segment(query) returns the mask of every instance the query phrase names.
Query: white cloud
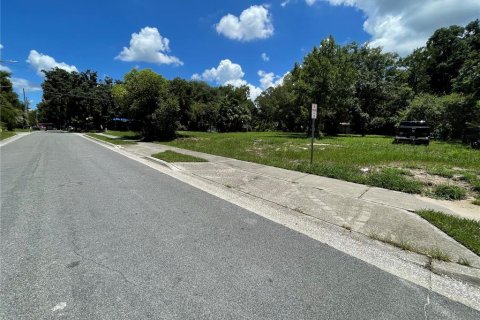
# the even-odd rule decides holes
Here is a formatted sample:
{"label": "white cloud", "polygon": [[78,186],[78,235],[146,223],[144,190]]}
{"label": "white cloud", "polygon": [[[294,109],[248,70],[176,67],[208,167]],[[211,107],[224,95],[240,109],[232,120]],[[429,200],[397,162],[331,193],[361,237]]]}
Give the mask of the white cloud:
{"label": "white cloud", "polygon": [[265,52],[261,54],[261,57],[263,61],[267,62],[271,59],[270,58]]}
{"label": "white cloud", "polygon": [[289,4],[291,0],[286,0],[282,2],[281,1],[281,6],[284,7],[288,5]]}
{"label": "white cloud", "polygon": [[264,39],[273,35],[274,29],[271,16],[266,6],[260,6],[254,5],[244,10],[239,17],[229,14],[221,18],[220,22],[216,26],[216,31],[228,38],[241,41],[251,41],[257,39]]}
{"label": "white cloud", "polygon": [[249,83],[245,80],[243,78],[245,74],[242,69],[241,65],[234,63],[228,59],[223,59],[217,67],[205,70],[202,74],[196,74],[192,75],[192,80],[201,80],[214,82],[219,85],[231,85],[235,87],[248,86],[250,91],[250,98],[253,102],[261,93],[262,89],[255,86]]}
{"label": "white cloud", "polygon": [[177,57],[166,54],[170,52],[169,43],[170,43],[169,39],[161,36],[157,28],[153,27],[146,27],[141,29],[139,33],[133,33],[131,36],[130,47],[124,47],[122,51],[114,58],[123,61],[141,61],[159,64],[164,64],[183,65],[183,62]]}
{"label": "white cloud", "polygon": [[272,72],[268,73],[262,70],[259,70],[257,74],[260,78],[260,87],[264,90],[265,90],[271,87],[276,87],[283,84],[283,81],[288,72],[281,76],[276,75]]}
{"label": "white cloud", "polygon": [[28,80],[26,79],[13,77],[11,80],[12,82],[13,88],[20,90],[25,89],[26,93],[27,92],[41,91],[42,90],[40,86],[32,83]]}
{"label": "white cloud", "polygon": [[[8,67],[0,64],[0,71],[12,72],[10,71],[12,70]],[[0,49],[1,51],[4,47],[1,43],[0,45]]]}
{"label": "white cloud", "polygon": [[241,66],[228,59],[225,59],[220,62],[218,66],[210,69],[206,69],[202,74],[196,74],[192,75],[192,80],[201,80],[214,82],[219,85],[231,85],[235,87],[248,86],[250,90],[250,98],[253,102],[262,92],[270,87],[275,87],[281,85],[288,72],[282,76],[278,76],[271,72],[269,73],[261,70],[257,73],[259,77],[260,86],[259,87],[247,82],[243,77],[245,76]]}
{"label": "white cloud", "polygon": [[243,78],[244,74],[240,65],[235,63],[228,59],[223,59],[216,68],[207,69],[201,75],[195,74],[192,77],[193,79],[209,81],[213,81],[220,85],[228,84],[228,82],[235,83]]}
{"label": "white cloud", "polygon": [[[336,6],[342,5],[356,7],[365,13],[366,19],[363,26],[364,30],[372,36],[371,43],[372,46],[381,46],[387,51],[394,51],[403,56],[411,53],[414,49],[425,45],[426,41],[436,29],[452,25],[464,25],[480,16],[480,1],[476,0],[463,0],[460,2],[457,0],[404,0],[400,1],[396,0],[321,0]],[[312,5],[319,0],[305,0],[308,5]]]}
{"label": "white cloud", "polygon": [[248,85],[249,89],[249,93],[250,97],[249,97],[251,101],[255,101],[258,96],[260,96],[263,91],[262,89],[253,85],[249,84]]}
{"label": "white cloud", "polygon": [[28,63],[35,69],[38,75],[43,76],[45,75],[40,71],[44,70],[48,71],[56,67],[71,72],[73,71],[78,72],[77,68],[73,65],[69,65],[63,62],[57,62],[53,57],[40,53],[35,50],[31,50],[27,60],[25,61]]}

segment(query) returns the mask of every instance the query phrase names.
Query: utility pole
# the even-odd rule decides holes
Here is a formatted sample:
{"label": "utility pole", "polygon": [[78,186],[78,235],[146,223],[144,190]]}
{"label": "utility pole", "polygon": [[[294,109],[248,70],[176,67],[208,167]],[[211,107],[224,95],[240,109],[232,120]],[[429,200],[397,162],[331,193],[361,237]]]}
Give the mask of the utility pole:
{"label": "utility pole", "polygon": [[26,98],[25,90],[26,89],[22,88],[23,92],[24,102],[24,107],[26,123],[29,128],[30,128],[29,124],[29,120],[28,117],[29,119],[28,108],[28,102]]}

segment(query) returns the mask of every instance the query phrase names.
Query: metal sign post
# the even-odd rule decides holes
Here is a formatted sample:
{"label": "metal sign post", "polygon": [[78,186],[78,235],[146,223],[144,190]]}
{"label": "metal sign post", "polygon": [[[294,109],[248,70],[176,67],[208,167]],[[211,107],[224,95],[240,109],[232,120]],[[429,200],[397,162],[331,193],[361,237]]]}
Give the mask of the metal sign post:
{"label": "metal sign post", "polygon": [[317,104],[312,104],[311,115],[312,120],[311,133],[311,152],[310,163],[312,166],[313,162],[313,158],[314,142],[315,124],[315,120],[317,117]]}

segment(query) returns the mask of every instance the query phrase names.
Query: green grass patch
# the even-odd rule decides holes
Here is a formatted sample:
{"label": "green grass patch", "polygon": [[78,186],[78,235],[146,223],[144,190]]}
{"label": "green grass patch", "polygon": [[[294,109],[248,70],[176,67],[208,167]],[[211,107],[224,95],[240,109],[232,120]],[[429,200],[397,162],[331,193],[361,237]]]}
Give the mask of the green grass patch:
{"label": "green grass patch", "polygon": [[123,131],[109,130],[104,133],[106,134],[118,137],[118,138],[126,140],[138,140],[142,138],[142,136],[139,132],[131,131]]}
{"label": "green grass patch", "polygon": [[469,183],[472,187],[473,190],[477,192],[480,192],[480,178],[475,173],[471,172],[465,172],[467,173],[463,173],[460,179],[465,181]]}
{"label": "green grass patch", "polygon": [[444,167],[431,167],[426,170],[426,171],[428,174],[440,176],[446,178],[453,178],[455,174],[455,171]]}
{"label": "green grass patch", "polygon": [[[225,133],[190,132],[179,132],[179,138],[164,144],[186,149],[197,151],[309,173],[323,176],[400,191],[412,193],[424,193],[428,190],[425,185],[411,177],[404,168],[417,168],[444,176],[450,177],[454,167],[470,170],[477,170],[480,162],[480,153],[459,143],[453,143],[434,141],[428,147],[403,144],[392,144],[392,137],[342,135],[335,137],[324,137],[315,140],[314,163],[310,166],[310,140],[305,134],[297,133],[265,132]],[[368,172],[362,172],[361,168],[368,168]]]}
{"label": "green grass patch", "polygon": [[383,242],[388,244],[406,251],[414,252],[420,254],[426,255],[434,259],[449,262],[451,261],[451,257],[447,254],[441,250],[436,248],[428,251],[427,252],[420,250],[413,246],[409,243],[405,241],[395,241],[390,238],[380,236],[376,234],[371,234],[370,237],[372,239]]}
{"label": "green grass patch", "polygon": [[0,140],[3,140],[11,137],[15,135],[16,133],[12,131],[1,131],[0,134]]}
{"label": "green grass patch", "polygon": [[460,200],[465,199],[467,195],[466,190],[458,186],[453,185],[441,184],[435,187],[433,191],[435,197],[442,199],[449,200]]}
{"label": "green grass patch", "polygon": [[427,252],[427,256],[432,257],[430,258],[434,259],[447,262],[451,262],[451,257],[447,254],[441,250],[437,248],[436,248]]}
{"label": "green grass patch", "polygon": [[420,182],[407,177],[396,169],[387,168],[379,172],[370,173],[367,177],[367,184],[387,189],[405,192],[410,193],[421,193],[424,187],[424,185]]}
{"label": "green grass patch", "polygon": [[116,139],[111,138],[103,136],[98,134],[93,133],[89,133],[86,135],[100,140],[114,144],[119,145],[135,144],[135,142],[131,141],[127,141],[116,138]]}
{"label": "green grass patch", "polygon": [[478,255],[480,255],[480,222],[470,219],[461,218],[432,210],[420,210],[416,212],[422,217],[454,239]]}
{"label": "green grass patch", "polygon": [[155,154],[152,154],[152,157],[168,162],[208,162],[205,159],[197,157],[179,153],[172,151],[169,150]]}
{"label": "green grass patch", "polygon": [[472,204],[479,206],[480,206],[480,196],[478,197],[472,201]]}
{"label": "green grass patch", "polygon": [[370,237],[372,239],[386,243],[401,249],[403,250],[420,253],[417,249],[407,242],[405,241],[400,241],[400,242],[392,240],[391,238],[382,237],[376,234],[371,234]]}

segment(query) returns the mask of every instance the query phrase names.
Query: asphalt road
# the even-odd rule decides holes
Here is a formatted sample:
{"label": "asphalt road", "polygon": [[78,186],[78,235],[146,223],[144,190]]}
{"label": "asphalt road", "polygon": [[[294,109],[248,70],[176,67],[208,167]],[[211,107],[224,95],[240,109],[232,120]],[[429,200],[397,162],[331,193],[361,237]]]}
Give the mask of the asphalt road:
{"label": "asphalt road", "polygon": [[474,310],[401,279],[298,233],[183,183],[74,134],[41,132],[24,137],[1,148],[1,270],[0,319],[311,319],[480,319],[480,313]]}

